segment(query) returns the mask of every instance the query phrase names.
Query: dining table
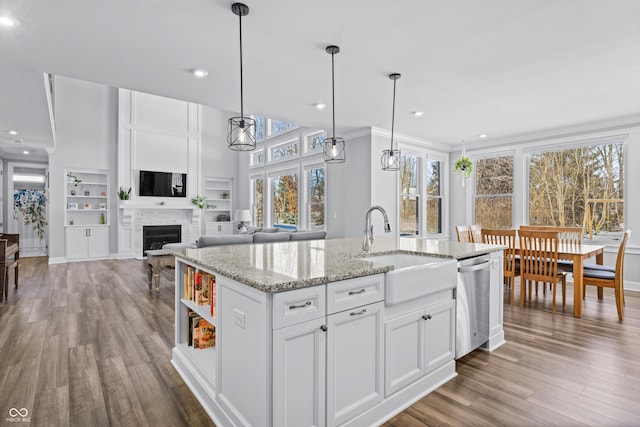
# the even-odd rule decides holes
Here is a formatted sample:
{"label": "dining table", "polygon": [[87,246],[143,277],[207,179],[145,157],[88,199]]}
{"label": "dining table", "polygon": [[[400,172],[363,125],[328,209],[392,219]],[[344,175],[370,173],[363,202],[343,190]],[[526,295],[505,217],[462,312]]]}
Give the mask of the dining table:
{"label": "dining table", "polygon": [[[558,258],[562,260],[568,260],[573,262],[574,309],[574,316],[579,318],[582,317],[583,285],[583,277],[584,261],[592,257],[595,257],[596,264],[602,265],[604,261],[604,251],[605,245],[587,244],[574,244],[561,242],[558,246]],[[520,256],[519,240],[515,242],[516,255]]]}

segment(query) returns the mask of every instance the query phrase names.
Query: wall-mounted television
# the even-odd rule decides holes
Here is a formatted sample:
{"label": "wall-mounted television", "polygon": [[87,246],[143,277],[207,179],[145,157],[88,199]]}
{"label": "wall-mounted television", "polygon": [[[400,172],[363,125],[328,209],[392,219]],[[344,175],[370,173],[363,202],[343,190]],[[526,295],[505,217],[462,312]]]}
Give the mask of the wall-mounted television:
{"label": "wall-mounted television", "polygon": [[186,197],[187,174],[181,173],[161,172],[140,170],[140,187],[139,196],[145,196],[168,197]]}

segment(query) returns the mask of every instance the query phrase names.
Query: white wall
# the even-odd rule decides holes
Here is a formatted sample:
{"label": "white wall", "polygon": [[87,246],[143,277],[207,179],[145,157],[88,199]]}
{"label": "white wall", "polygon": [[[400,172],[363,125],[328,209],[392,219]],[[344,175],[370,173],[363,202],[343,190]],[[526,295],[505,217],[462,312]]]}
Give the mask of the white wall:
{"label": "white wall", "polygon": [[[56,134],[57,148],[49,157],[50,184],[49,203],[49,253],[50,261],[65,257],[64,206],[65,177],[64,168],[95,169],[110,169],[110,188],[116,188],[117,107],[117,89],[102,85],[57,76],[55,80],[55,98]],[[111,224],[117,224],[115,198],[113,196],[109,211]],[[110,232],[110,243],[112,248],[117,246],[116,228],[112,226]]]}
{"label": "white wall", "polygon": [[[248,167],[251,152],[240,152],[227,149],[227,123],[229,118],[237,115],[237,113],[221,110],[206,106],[201,106],[201,155],[201,170],[203,176],[230,177],[234,179],[232,189],[234,209],[249,209],[249,190]],[[233,217],[234,212],[230,213]]]}
{"label": "white wall", "polygon": [[[467,149],[467,155],[472,158],[497,153],[511,152],[514,156],[514,228],[526,223],[526,167],[523,154],[524,150],[536,147],[563,147],[573,143],[604,138],[614,138],[626,141],[625,162],[625,228],[633,230],[628,244],[625,261],[625,288],[640,290],[640,214],[640,192],[635,191],[634,185],[640,182],[640,168],[633,165],[640,160],[640,125],[636,123],[627,124],[621,123],[605,124],[590,127],[576,128],[553,132],[547,131],[538,135],[530,135],[522,139],[505,140],[493,146],[480,149]],[[451,194],[451,231],[455,237],[455,225],[473,223],[472,210],[472,187],[469,179],[465,188]],[[613,241],[606,247],[605,264],[614,264],[619,242]],[[461,152],[452,152],[450,174],[452,183],[460,182],[453,171],[453,164]]]}

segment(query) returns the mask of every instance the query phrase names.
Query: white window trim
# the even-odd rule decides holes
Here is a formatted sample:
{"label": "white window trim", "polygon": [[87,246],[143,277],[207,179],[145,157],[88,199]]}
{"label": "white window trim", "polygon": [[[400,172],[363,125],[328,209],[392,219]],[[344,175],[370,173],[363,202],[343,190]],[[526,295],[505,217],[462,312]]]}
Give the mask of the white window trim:
{"label": "white window trim", "polygon": [[311,214],[310,205],[311,205],[310,198],[310,171],[313,169],[324,169],[325,188],[324,201],[324,216],[325,222],[323,225],[323,230],[326,230],[327,224],[327,165],[322,161],[318,162],[303,164],[302,166],[304,173],[304,192],[302,200],[304,200],[303,213],[302,217],[299,222],[301,223],[302,229],[311,229],[310,220],[310,212]]}
{"label": "white window trim", "polygon": [[[450,202],[449,170],[450,166],[449,157],[449,153],[442,152],[415,145],[399,142],[398,145],[401,151],[402,155],[413,155],[418,157],[418,184],[417,195],[421,198],[419,206],[419,232],[416,238],[423,238],[446,239],[449,235],[449,206]],[[442,209],[442,233],[426,233],[426,228],[424,222],[426,218],[426,183],[425,168],[427,159],[441,161],[441,187]],[[397,210],[396,214],[397,220],[396,229],[399,229],[400,215],[400,203],[397,203]],[[398,198],[401,196],[398,190]]]}
{"label": "white window trim", "polygon": [[326,139],[327,135],[327,131],[318,131],[306,135],[304,139],[304,146],[303,155],[306,156],[310,156],[318,154],[322,154],[323,150],[322,148],[318,150],[311,150],[310,145],[311,140],[315,137],[324,134]]}
{"label": "white window trim", "polygon": [[[266,160],[266,164],[274,164],[286,162],[298,159],[300,158],[301,151],[300,136],[299,134],[294,138],[290,138],[282,142],[272,144],[268,144],[268,152]],[[297,144],[297,153],[293,155],[279,159],[273,159],[273,151],[286,146],[292,145],[293,144]]]}

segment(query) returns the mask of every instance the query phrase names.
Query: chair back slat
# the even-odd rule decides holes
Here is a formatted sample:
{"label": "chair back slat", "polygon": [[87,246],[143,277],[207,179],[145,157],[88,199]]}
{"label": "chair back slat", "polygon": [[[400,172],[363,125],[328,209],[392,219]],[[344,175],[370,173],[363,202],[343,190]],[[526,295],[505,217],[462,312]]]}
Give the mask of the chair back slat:
{"label": "chair back slat", "polygon": [[477,243],[481,243],[483,242],[482,231],[482,225],[473,224],[475,225],[469,225],[471,234],[472,242]]}
{"label": "chair back slat", "polygon": [[482,228],[481,233],[483,243],[496,245],[507,246],[507,249],[504,250],[504,275],[507,277],[515,277],[516,244],[515,246],[516,238],[516,230],[490,229]]}
{"label": "chair back slat", "polygon": [[460,226],[456,226],[456,231],[459,243],[460,242],[467,242],[472,243],[473,239],[470,226],[466,225],[458,225]]}
{"label": "chair back slat", "polygon": [[529,280],[555,283],[558,273],[558,252],[559,238],[557,232],[549,231],[536,231],[519,229],[520,240],[521,266],[521,273],[524,280]]}

